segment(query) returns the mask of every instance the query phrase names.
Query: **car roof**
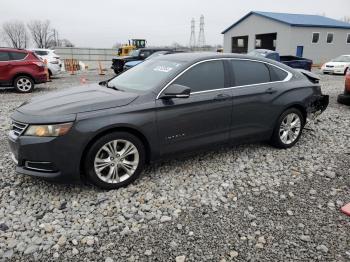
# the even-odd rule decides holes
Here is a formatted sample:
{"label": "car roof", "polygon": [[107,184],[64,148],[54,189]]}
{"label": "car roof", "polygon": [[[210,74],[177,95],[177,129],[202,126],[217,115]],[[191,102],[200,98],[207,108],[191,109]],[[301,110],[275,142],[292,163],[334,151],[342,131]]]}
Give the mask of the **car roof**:
{"label": "car roof", "polygon": [[250,60],[260,61],[275,65],[288,71],[292,71],[293,69],[279,62],[269,59],[261,57],[246,55],[244,54],[226,53],[204,52],[192,52],[188,53],[181,53],[169,54],[165,56],[160,56],[156,58],[155,59],[181,62],[187,64],[193,64],[201,61],[215,59],[236,58]]}
{"label": "car roof", "polygon": [[29,50],[36,51],[46,51],[49,52],[54,51],[56,50],[48,49],[34,48]]}
{"label": "car roof", "polygon": [[28,52],[27,50],[19,48],[14,48],[4,47],[0,47],[1,52],[2,51],[11,52],[15,51],[13,52],[22,52],[20,53],[24,52]]}
{"label": "car roof", "polygon": [[171,51],[174,49],[168,48],[141,48],[138,50],[142,51],[146,50],[155,51]]}

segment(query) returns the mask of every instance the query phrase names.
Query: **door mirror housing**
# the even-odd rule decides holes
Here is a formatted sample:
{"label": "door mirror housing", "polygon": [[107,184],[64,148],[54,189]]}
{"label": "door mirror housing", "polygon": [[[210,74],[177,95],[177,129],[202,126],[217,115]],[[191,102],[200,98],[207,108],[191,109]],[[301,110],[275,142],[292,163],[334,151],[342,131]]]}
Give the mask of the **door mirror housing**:
{"label": "door mirror housing", "polygon": [[187,98],[190,96],[191,90],[190,88],[185,86],[176,84],[169,85],[159,98],[163,99],[180,98]]}

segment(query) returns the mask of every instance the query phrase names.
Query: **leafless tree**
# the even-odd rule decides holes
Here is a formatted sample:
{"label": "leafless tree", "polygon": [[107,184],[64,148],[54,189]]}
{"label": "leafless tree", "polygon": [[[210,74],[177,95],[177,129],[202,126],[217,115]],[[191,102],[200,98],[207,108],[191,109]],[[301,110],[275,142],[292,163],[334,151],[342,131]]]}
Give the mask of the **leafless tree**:
{"label": "leafless tree", "polygon": [[10,46],[16,48],[26,48],[28,44],[28,40],[29,40],[27,31],[25,26],[23,22],[17,21],[13,21],[11,22],[7,22],[2,25],[3,33],[3,41],[4,41]]}
{"label": "leafless tree", "polygon": [[32,20],[28,25],[29,30],[31,34],[33,40],[37,48],[48,48],[53,47],[54,43],[54,34],[53,30],[50,25],[50,21],[48,20],[43,21],[37,20]]}
{"label": "leafless tree", "polygon": [[59,40],[59,42],[60,45],[58,46],[65,47],[73,47],[75,46],[72,42],[67,39],[63,39]]}
{"label": "leafless tree", "polygon": [[344,16],[341,20],[347,23],[350,23],[350,16]]}

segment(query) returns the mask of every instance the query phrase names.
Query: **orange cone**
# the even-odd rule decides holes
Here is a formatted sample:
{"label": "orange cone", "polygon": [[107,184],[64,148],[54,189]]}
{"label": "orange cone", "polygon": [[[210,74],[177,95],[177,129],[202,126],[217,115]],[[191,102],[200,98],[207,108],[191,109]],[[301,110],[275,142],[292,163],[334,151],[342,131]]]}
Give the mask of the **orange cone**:
{"label": "orange cone", "polygon": [[71,60],[69,61],[70,69],[70,75],[75,75],[75,68],[73,62],[73,60]]}

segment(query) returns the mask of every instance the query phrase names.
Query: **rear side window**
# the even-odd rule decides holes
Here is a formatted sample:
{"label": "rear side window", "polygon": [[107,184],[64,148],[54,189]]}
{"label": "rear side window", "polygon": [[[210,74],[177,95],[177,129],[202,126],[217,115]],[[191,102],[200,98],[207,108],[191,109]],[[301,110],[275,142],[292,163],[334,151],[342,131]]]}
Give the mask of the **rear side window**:
{"label": "rear side window", "polygon": [[3,61],[9,61],[9,57],[8,52],[0,52],[0,62]]}
{"label": "rear side window", "polygon": [[38,50],[34,51],[37,55],[44,56],[48,55],[48,52],[46,51],[41,51]]}
{"label": "rear side window", "polygon": [[239,86],[255,84],[270,82],[270,73],[268,68],[266,64],[265,63],[243,60],[231,60],[232,67],[233,67],[235,86]]}
{"label": "rear side window", "polygon": [[210,61],[208,62],[200,63],[187,71],[176,80],[175,84],[183,85],[189,87],[192,93],[193,92],[206,91],[216,89],[224,88],[224,67],[222,61]]}
{"label": "rear side window", "polygon": [[10,52],[10,57],[11,59],[9,60],[20,60],[24,59],[27,55],[27,53],[15,52]]}
{"label": "rear side window", "polygon": [[288,73],[274,66],[270,65],[268,65],[268,67],[270,71],[271,82],[272,81],[282,81],[287,77]]}

